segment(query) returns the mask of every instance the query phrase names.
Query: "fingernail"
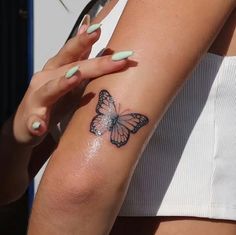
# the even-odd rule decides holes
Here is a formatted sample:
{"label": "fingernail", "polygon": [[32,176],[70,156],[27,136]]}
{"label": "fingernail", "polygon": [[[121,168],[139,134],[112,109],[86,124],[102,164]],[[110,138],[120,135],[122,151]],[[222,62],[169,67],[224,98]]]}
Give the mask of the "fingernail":
{"label": "fingernail", "polygon": [[79,29],[77,35],[81,35],[82,34],[87,30],[88,26],[86,25],[82,25]]}
{"label": "fingernail", "polygon": [[79,66],[77,66],[79,65],[75,66],[68,71],[65,76],[66,79],[70,79],[74,74],[75,76],[75,73],[79,71]]}
{"label": "fingernail", "polygon": [[94,24],[90,26],[87,30],[87,33],[90,34],[94,32],[100,28],[102,24],[100,23],[98,24]]}
{"label": "fingernail", "polygon": [[33,121],[32,128],[34,130],[38,130],[40,128],[41,124],[40,122],[36,121],[34,123]]}
{"label": "fingernail", "polygon": [[135,53],[132,51],[121,51],[116,53],[112,56],[112,60],[114,61],[118,61],[126,59],[133,55]]}
{"label": "fingernail", "polygon": [[90,22],[91,18],[89,14],[86,14],[81,21],[81,22],[80,26],[85,25],[90,25]]}
{"label": "fingernail", "polygon": [[79,28],[77,34],[78,35],[80,35],[85,32],[88,28],[90,24],[90,17],[91,19],[90,15],[86,14],[83,18],[78,28]]}

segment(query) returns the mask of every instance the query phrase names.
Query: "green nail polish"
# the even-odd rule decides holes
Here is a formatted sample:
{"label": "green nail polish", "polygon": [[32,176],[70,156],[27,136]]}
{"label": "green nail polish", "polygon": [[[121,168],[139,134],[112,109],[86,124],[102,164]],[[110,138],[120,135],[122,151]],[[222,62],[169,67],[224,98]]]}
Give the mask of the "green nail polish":
{"label": "green nail polish", "polygon": [[77,73],[79,69],[79,66],[76,66],[72,68],[66,73],[65,78],[66,76],[66,80],[67,79],[71,78],[74,74],[75,76],[76,71]]}
{"label": "green nail polish", "polygon": [[100,28],[102,24],[98,23],[100,24],[94,24],[90,26],[87,30],[87,33],[90,34],[94,32]]}
{"label": "green nail polish", "polygon": [[119,61],[125,59],[126,59],[134,54],[134,52],[132,51],[120,51],[122,52],[118,52],[113,55],[112,58],[113,61]]}
{"label": "green nail polish", "polygon": [[32,124],[32,129],[34,130],[38,130],[40,128],[41,124],[40,122],[36,121]]}

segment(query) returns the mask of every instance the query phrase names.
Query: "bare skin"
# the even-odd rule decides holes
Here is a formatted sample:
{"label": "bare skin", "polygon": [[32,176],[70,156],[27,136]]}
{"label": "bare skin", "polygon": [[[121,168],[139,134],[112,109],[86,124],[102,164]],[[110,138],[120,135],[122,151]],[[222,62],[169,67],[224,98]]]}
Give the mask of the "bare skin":
{"label": "bare skin", "polygon": [[[30,227],[29,234],[81,234],[85,235],[94,234],[108,234],[121,205],[128,184],[143,144],[149,135],[155,124],[154,120],[159,120],[165,111],[171,100],[185,80],[186,76],[194,67],[198,61],[200,56],[210,48],[210,52],[229,56],[236,55],[236,51],[233,42],[235,38],[234,27],[226,26],[222,29],[222,33],[216,38],[235,6],[235,2],[225,1],[183,1],[169,5],[167,1],[147,1],[146,5],[141,1],[129,1],[127,8],[109,45],[113,49],[118,50],[122,48],[138,50],[145,47],[145,51],[139,52],[139,56],[134,58],[140,65],[120,74],[113,75],[113,82],[109,82],[106,77],[90,84],[86,92],[98,92],[102,89],[107,87],[121,104],[125,106],[128,98],[128,108],[145,114],[151,119],[150,124],[145,127],[127,144],[130,146],[119,151],[107,141],[107,134],[99,139],[88,133],[87,127],[96,113],[95,109],[98,97],[87,106],[77,112],[73,118],[64,136],[47,169],[40,187],[33,212]],[[190,234],[216,234],[233,235],[236,231],[236,226],[234,222],[194,218],[158,217],[156,218],[118,218],[111,233],[113,235],[143,234],[147,235]],[[143,36],[139,28],[146,28],[148,24],[147,37],[154,38],[155,43],[150,40],[149,46],[139,39]],[[129,87],[134,85],[141,94],[147,94],[144,101],[142,95],[133,96],[129,91]],[[155,15],[155,26],[152,18],[147,16],[141,19],[143,10]],[[92,155],[90,145],[95,146],[97,140],[100,145]],[[155,103],[155,109],[150,109],[144,105],[148,103]],[[157,15],[152,11],[158,7],[163,10]],[[201,11],[202,15],[198,17],[195,11],[197,7]],[[224,40],[229,43],[221,46],[218,40]],[[171,16],[178,14],[178,25],[175,18]],[[171,52],[173,56],[166,56],[166,51]],[[78,139],[78,134],[83,135],[83,139]],[[167,40],[170,36],[175,43]],[[181,55],[181,63],[177,63]],[[234,22],[233,17],[228,22]],[[78,129],[79,122],[83,124]],[[55,197],[60,191],[60,197]],[[143,77],[147,78],[144,84]],[[230,37],[228,32],[233,32]],[[210,47],[215,39],[215,44]],[[109,4],[115,4],[115,0]],[[129,34],[129,40],[125,40]],[[155,67],[159,69],[149,70]],[[204,24],[207,19],[208,25]],[[171,27],[174,23],[176,27]],[[182,35],[177,34],[181,31]],[[167,66],[170,70],[166,71]]]}
{"label": "bare skin", "polygon": [[[32,78],[29,87],[14,116],[8,120],[0,130],[0,150],[1,154],[0,177],[0,186],[1,190],[0,197],[0,205],[8,203],[17,199],[22,196],[31,181],[55,148],[56,144],[50,133],[51,129],[55,127],[59,120],[63,120],[66,114],[72,112],[74,108],[78,106],[81,89],[81,83],[86,80],[88,81],[99,76],[110,72],[114,72],[125,67],[128,62],[124,61],[113,62],[110,55],[104,56],[90,60],[87,60],[88,53],[91,49],[92,45],[99,39],[101,33],[100,29],[89,35],[85,30],[89,27],[85,25],[78,34],[66,43],[64,47],[52,58],[45,65],[43,71],[36,73]],[[68,70],[79,64],[83,67],[68,79],[64,76]],[[40,127],[36,129],[32,128],[32,124],[36,121],[40,123]]]}
{"label": "bare skin", "polygon": [[[208,51],[212,53],[217,54],[223,56],[236,56],[236,10],[234,10],[227,21],[222,29],[212,44]],[[112,0],[107,4],[106,4],[102,11],[99,14],[93,21],[97,23],[101,21],[107,16],[114,7],[117,4],[118,0]]]}

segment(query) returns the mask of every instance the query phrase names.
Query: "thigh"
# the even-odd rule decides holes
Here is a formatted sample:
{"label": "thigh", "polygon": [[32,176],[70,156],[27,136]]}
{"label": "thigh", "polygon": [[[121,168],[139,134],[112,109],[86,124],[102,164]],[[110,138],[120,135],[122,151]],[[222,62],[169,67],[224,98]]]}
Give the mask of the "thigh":
{"label": "thigh", "polygon": [[236,221],[216,220],[199,218],[187,217],[118,217],[114,225],[110,235],[168,235],[228,235],[236,235]]}
{"label": "thigh", "polygon": [[159,225],[159,221],[158,217],[117,217],[117,218],[114,224],[111,232],[110,235],[134,235],[132,234],[139,235],[154,235]]}
{"label": "thigh", "polygon": [[235,235],[236,233],[236,221],[216,220],[199,218],[187,217],[167,217],[165,218],[161,218],[159,224],[159,226],[155,234],[156,235],[167,235],[171,234],[178,235],[190,235],[188,234],[195,235]]}

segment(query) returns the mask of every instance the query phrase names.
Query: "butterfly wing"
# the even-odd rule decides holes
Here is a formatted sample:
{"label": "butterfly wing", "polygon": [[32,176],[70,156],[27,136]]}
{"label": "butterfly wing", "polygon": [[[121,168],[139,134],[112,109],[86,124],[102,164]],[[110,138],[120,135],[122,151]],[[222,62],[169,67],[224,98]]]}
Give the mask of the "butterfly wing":
{"label": "butterfly wing", "polygon": [[93,119],[90,125],[90,132],[94,133],[95,135],[99,136],[103,135],[107,131],[111,131],[110,139],[111,143],[119,147],[125,145],[128,141],[130,136],[130,132],[134,134],[142,127],[148,123],[149,121],[147,117],[141,114],[137,113],[133,113],[122,115],[118,115],[116,110],[115,103],[112,97],[107,90],[102,90],[99,94],[99,98],[98,103],[96,107],[96,111],[97,115]]}
{"label": "butterfly wing", "polygon": [[97,114],[93,119],[90,125],[90,132],[94,133],[95,135],[99,136],[103,135],[106,131],[111,130],[112,124],[113,119],[117,116],[116,110],[115,103],[112,97],[107,90],[102,90],[99,94],[99,98],[98,103],[96,107],[96,110]]}
{"label": "butterfly wing", "polygon": [[120,147],[124,145],[128,142],[130,134],[130,132],[126,127],[122,125],[117,122],[113,127],[111,131],[110,139],[111,143],[117,146],[118,147]]}
{"label": "butterfly wing", "polygon": [[130,132],[134,134],[135,133],[142,127],[148,123],[149,121],[147,117],[141,114],[137,113],[130,113],[132,114],[121,115],[123,116],[118,116],[118,119],[116,123],[112,128],[110,139],[112,143],[116,145],[118,147],[120,147],[124,145],[128,142],[130,136]]}
{"label": "butterfly wing", "polygon": [[131,114],[127,114],[119,116],[118,121],[121,125],[125,126],[132,134],[136,133],[139,129],[147,124],[148,124],[149,120],[146,116],[143,115],[138,113],[129,113]]}
{"label": "butterfly wing", "polygon": [[94,133],[95,135],[100,136],[104,134],[105,132],[109,130],[110,126],[109,120],[108,122],[105,115],[96,115],[93,119],[90,125],[90,132]]}
{"label": "butterfly wing", "polygon": [[106,115],[115,116],[117,113],[115,105],[115,103],[112,97],[107,90],[102,90],[99,94],[99,98],[98,103],[96,107],[96,110],[97,114],[101,114]]}

